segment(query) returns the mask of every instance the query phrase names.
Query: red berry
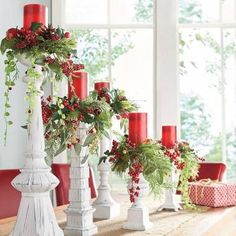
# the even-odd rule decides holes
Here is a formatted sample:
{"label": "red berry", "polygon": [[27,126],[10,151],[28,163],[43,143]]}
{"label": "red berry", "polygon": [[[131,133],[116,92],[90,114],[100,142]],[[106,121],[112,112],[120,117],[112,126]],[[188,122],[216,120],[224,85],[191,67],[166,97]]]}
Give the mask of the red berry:
{"label": "red berry", "polygon": [[65,32],[64,37],[66,38],[70,38],[70,32]]}

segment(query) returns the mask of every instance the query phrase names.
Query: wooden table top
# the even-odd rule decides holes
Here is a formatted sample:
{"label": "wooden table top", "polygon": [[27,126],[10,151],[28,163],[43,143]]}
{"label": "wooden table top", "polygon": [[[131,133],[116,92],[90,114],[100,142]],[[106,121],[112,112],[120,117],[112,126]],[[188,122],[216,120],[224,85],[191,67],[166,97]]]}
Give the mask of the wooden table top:
{"label": "wooden table top", "polygon": [[[201,208],[201,211],[195,212],[189,212],[185,211],[173,212],[165,211],[161,212],[157,212],[158,205],[153,198],[148,197],[145,201],[150,210],[150,219],[154,224],[152,229],[145,231],[133,231],[122,229],[122,225],[126,220],[127,210],[130,205],[126,194],[121,194],[114,199],[118,199],[122,203],[120,216],[114,219],[94,221],[98,228],[98,235],[105,236],[131,236],[155,235],[184,236],[236,236],[236,207],[220,208]],[[9,217],[11,218],[0,219],[0,236],[8,236],[15,224],[16,217]],[[66,221],[66,216],[64,212],[68,205],[66,205],[55,208],[55,214],[59,225],[63,228]]]}

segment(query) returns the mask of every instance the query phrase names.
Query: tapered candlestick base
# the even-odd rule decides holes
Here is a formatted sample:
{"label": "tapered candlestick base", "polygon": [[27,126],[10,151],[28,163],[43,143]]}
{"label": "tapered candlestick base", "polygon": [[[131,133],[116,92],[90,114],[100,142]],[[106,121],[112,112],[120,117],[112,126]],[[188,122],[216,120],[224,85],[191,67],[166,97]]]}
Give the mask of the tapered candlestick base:
{"label": "tapered candlestick base", "polygon": [[175,167],[173,165],[171,174],[169,177],[168,183],[169,185],[173,185],[173,187],[166,188],[165,191],[165,200],[164,204],[161,205],[158,209],[158,211],[161,211],[165,209],[168,210],[173,210],[177,212],[178,210],[182,209],[182,208],[179,203],[177,199],[176,191],[176,187],[175,187],[178,183],[179,178],[179,174]]}
{"label": "tapered candlestick base", "polygon": [[[143,175],[141,173],[139,183],[138,185],[140,188],[139,196],[133,204],[128,210],[128,214],[127,221],[123,226],[124,229],[135,230],[140,230],[140,231],[148,229],[152,227],[153,225],[154,224],[149,221],[149,211],[147,207],[145,207],[142,201],[143,196],[147,195],[149,192],[149,186],[148,182],[144,179]],[[128,184],[128,189],[130,189],[131,183],[132,185],[131,180]]]}

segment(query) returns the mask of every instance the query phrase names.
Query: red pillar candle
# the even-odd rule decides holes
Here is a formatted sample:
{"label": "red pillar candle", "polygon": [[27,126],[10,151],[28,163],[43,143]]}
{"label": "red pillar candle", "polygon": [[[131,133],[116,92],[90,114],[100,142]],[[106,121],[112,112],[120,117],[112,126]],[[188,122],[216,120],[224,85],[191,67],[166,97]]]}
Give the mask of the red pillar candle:
{"label": "red pillar candle", "polygon": [[141,112],[131,112],[133,113],[129,113],[129,138],[130,142],[135,144],[138,145],[142,143],[146,138],[147,140],[147,113]]}
{"label": "red pillar candle", "polygon": [[25,29],[29,29],[30,28],[32,23],[34,22],[41,23],[45,25],[47,25],[47,8],[45,5],[37,4],[28,4],[24,6],[24,20],[23,24]]}
{"label": "red pillar candle", "polygon": [[162,143],[165,147],[170,148],[171,148],[176,144],[177,140],[177,131],[176,126],[162,126]]}
{"label": "red pillar candle", "polygon": [[70,100],[73,95],[77,95],[81,100],[85,99],[88,95],[88,79],[87,72],[79,71],[74,71],[72,77],[73,85],[73,89],[69,81],[68,90],[68,97]]}
{"label": "red pillar candle", "polygon": [[97,92],[101,90],[103,88],[107,88],[109,91],[110,87],[110,82],[106,81],[108,82],[95,82],[94,86],[94,90]]}

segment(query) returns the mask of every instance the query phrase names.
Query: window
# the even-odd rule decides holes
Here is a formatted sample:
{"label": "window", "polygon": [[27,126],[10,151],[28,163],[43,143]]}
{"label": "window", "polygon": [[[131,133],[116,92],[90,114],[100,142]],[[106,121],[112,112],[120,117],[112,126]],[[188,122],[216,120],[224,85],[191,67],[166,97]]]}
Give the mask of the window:
{"label": "window", "polygon": [[[148,112],[148,132],[150,137],[153,137],[153,119],[153,109],[154,105],[153,92],[155,73],[154,67],[155,63],[154,47],[155,17],[154,13],[155,0],[85,0],[65,0],[59,2],[62,4],[58,8],[58,1],[53,2],[53,11],[56,12],[53,24],[61,24],[66,30],[70,30],[78,40],[78,54],[79,62],[84,64],[86,70],[90,76],[90,89],[93,89],[93,81],[106,80],[111,81],[112,87],[125,90],[127,96],[138,104],[142,110]],[[112,183],[118,182],[117,177],[113,176]],[[59,23],[57,20],[64,19]],[[61,15],[57,14],[61,11]]]}
{"label": "window", "polygon": [[94,0],[63,0],[63,20],[62,24],[65,29],[72,31],[74,35],[78,40],[78,57],[81,63],[85,64],[85,68],[90,76],[90,90],[93,86],[93,81],[104,80],[110,81],[113,87],[125,90],[128,97],[132,100],[136,101],[141,107],[145,106],[145,111],[147,111],[149,117],[148,128],[149,136],[153,137],[153,100],[154,62],[154,50],[153,41],[155,24],[154,23],[153,8],[154,0],[102,0],[98,1]]}
{"label": "window", "polygon": [[207,160],[214,161],[223,161],[227,163],[228,167],[227,178],[236,180],[236,164],[235,160],[236,152],[236,56],[236,0],[179,0],[179,24],[180,80],[181,102],[181,124],[182,138],[187,140],[205,155]]}

